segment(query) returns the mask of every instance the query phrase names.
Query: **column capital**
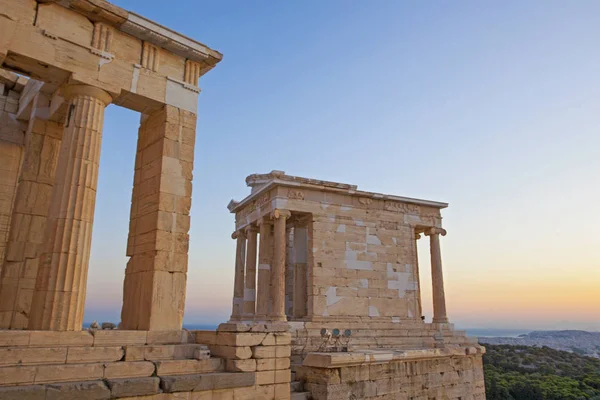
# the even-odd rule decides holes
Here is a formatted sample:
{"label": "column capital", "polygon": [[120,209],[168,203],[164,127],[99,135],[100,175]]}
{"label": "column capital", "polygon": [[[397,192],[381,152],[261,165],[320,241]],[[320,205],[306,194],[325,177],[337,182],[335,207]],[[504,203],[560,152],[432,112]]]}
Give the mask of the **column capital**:
{"label": "column capital", "polygon": [[244,228],[244,231],[247,236],[248,235],[252,233],[258,233],[259,227],[258,229],[258,225],[252,224],[249,225]]}
{"label": "column capital", "polygon": [[414,235],[414,239],[417,240],[419,240],[421,238],[421,234],[419,233],[415,233]]}
{"label": "column capital", "polygon": [[106,106],[112,102],[112,97],[110,94],[103,90],[94,86],[77,84],[62,86],[62,92],[64,96],[68,101],[78,96],[88,96],[93,97],[103,102]]}
{"label": "column capital", "polygon": [[431,227],[433,228],[428,229],[424,232],[426,236],[430,236],[440,234],[443,236],[444,236],[448,233],[447,232],[445,229],[436,227]]}
{"label": "column capital", "polygon": [[236,230],[238,231],[234,231],[231,236],[232,239],[245,238],[246,236],[245,230]]}
{"label": "column capital", "polygon": [[291,212],[288,210],[279,209],[275,209],[271,214],[271,218],[274,219],[278,219],[281,217],[285,219],[287,219],[291,216]]}

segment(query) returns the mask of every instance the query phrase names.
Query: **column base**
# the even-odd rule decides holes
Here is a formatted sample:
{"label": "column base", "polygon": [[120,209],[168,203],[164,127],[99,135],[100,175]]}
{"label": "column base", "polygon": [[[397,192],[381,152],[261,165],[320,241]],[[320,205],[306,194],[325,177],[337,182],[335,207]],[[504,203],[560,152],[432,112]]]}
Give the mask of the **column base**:
{"label": "column base", "polygon": [[267,317],[268,321],[282,321],[286,322],[287,320],[287,316],[283,315],[270,315]]}
{"label": "column base", "polygon": [[449,321],[447,317],[445,318],[433,318],[432,323],[442,324],[446,324],[450,322]]}

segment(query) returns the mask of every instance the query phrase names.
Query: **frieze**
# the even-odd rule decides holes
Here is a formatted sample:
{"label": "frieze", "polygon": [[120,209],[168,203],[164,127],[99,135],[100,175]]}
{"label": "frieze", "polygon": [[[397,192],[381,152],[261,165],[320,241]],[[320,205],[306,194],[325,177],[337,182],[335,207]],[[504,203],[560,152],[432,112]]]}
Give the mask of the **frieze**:
{"label": "frieze", "polygon": [[272,195],[270,191],[261,195],[256,199],[249,203],[248,205],[238,212],[236,216],[238,221],[245,220],[246,217],[258,209],[261,208],[270,203]]}
{"label": "frieze", "polygon": [[256,200],[257,202],[258,207],[261,207],[270,202],[271,198],[271,192],[268,192],[262,195]]}
{"label": "frieze", "polygon": [[372,204],[373,200],[374,199],[363,197],[362,197],[358,199],[359,204],[368,205]]}
{"label": "frieze", "polygon": [[386,201],[384,204],[384,210],[388,211],[413,214],[418,215],[420,214],[420,206],[415,204],[404,203],[392,201]]}
{"label": "frieze", "polygon": [[290,189],[287,194],[287,197],[290,199],[300,200],[304,200],[304,194],[303,192],[298,190],[294,190]]}

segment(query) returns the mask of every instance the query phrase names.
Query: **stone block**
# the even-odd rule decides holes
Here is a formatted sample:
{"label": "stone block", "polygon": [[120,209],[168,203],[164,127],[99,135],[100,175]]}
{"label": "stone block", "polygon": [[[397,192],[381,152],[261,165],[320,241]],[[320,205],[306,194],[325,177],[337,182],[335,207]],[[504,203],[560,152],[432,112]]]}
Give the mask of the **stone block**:
{"label": "stone block", "polygon": [[[184,331],[148,331],[146,343],[149,345],[156,344],[176,344],[187,343],[187,333]],[[186,336],[186,340],[184,342],[184,336]]]}
{"label": "stone block", "polygon": [[233,396],[234,392],[230,389],[227,389],[223,390],[216,390],[212,392],[212,400],[235,400]]}
{"label": "stone block", "polygon": [[111,398],[111,393],[110,391],[103,381],[87,381],[85,382],[76,382],[53,384],[46,385],[46,400],[78,400],[82,399],[91,400],[102,400]]}
{"label": "stone block", "polygon": [[208,345],[213,345],[217,344],[217,332],[215,331],[194,331],[195,339],[197,343]]}
{"label": "stone block", "polygon": [[17,346],[25,346],[29,345],[31,333],[33,332],[28,331],[11,331],[0,331],[0,347]]}
{"label": "stone block", "polygon": [[36,374],[36,366],[11,366],[9,367],[0,367],[0,386],[4,386],[22,384],[30,384],[34,383]]}
{"label": "stone block", "polygon": [[253,372],[257,370],[257,360],[253,359],[239,360],[228,359],[230,360],[226,360],[226,370],[232,372]]}
{"label": "stone block", "polygon": [[273,385],[258,385],[255,387],[256,393],[256,399],[273,399],[275,394],[274,393],[275,386]]}
{"label": "stone block", "polygon": [[147,331],[137,331],[115,330],[98,330],[96,331],[92,331],[94,338],[93,346],[104,346],[127,345],[142,345],[146,344],[147,335]]}
{"label": "stone block", "polygon": [[233,389],[233,399],[236,400],[254,400],[258,398],[257,396],[256,389],[255,387],[246,387],[242,388],[237,388]]}
{"label": "stone block", "polygon": [[59,332],[49,331],[31,331],[29,346],[34,347],[42,347],[51,346],[55,347],[64,346],[92,346],[94,338],[90,332],[85,330],[83,331],[63,331]]}
{"label": "stone block", "polygon": [[209,346],[212,355],[219,357],[230,359],[248,359],[253,356],[253,352],[250,347],[243,347],[227,346],[215,345],[213,346]]}
{"label": "stone block", "polygon": [[237,387],[254,386],[256,382],[256,374],[253,372],[242,372],[238,373],[217,373],[213,374],[214,390],[233,388]]}
{"label": "stone block", "polygon": [[289,333],[275,333],[276,343],[276,345],[291,345],[292,335]]}
{"label": "stone block", "polygon": [[[349,383],[361,381],[365,381],[369,380],[370,374],[370,370],[368,365],[363,366],[353,366],[345,367],[340,369],[340,378],[342,383]],[[376,376],[377,380],[380,377]]]}
{"label": "stone block", "polygon": [[204,360],[173,360],[159,361],[155,362],[157,369],[157,375],[162,376],[174,375],[199,374],[220,371],[224,368],[223,360],[216,358],[212,359]]}
{"label": "stone block", "polygon": [[146,349],[142,346],[125,346],[125,361],[141,361],[145,360],[144,356],[145,350]]}
{"label": "stone block", "polygon": [[252,358],[277,358],[290,357],[291,353],[291,346],[257,346],[252,348]]}
{"label": "stone block", "polygon": [[0,366],[7,365],[25,365],[51,363],[65,363],[67,352],[67,348],[44,348],[11,347],[7,348],[0,348]]}
{"label": "stone block", "polygon": [[270,370],[266,371],[257,371],[256,374],[256,384],[259,385],[267,385],[274,384],[275,382],[275,371],[273,370]]}
{"label": "stone block", "polygon": [[264,333],[248,333],[226,332],[218,332],[216,344],[218,345],[231,346],[243,347],[244,346],[256,346],[261,344],[265,338],[266,334]]}
{"label": "stone block", "polygon": [[275,373],[275,383],[289,383],[291,380],[291,372],[288,368],[287,370],[276,370]]}
{"label": "stone block", "polygon": [[278,400],[289,399],[290,393],[290,383],[278,383],[274,385],[275,394],[274,392],[274,399]]}
{"label": "stone block", "polygon": [[166,360],[175,358],[174,354],[175,352],[175,345],[157,345],[153,346],[143,346],[143,360],[151,360],[153,361],[158,360]]}
{"label": "stone block", "polygon": [[46,387],[39,385],[30,385],[26,386],[0,387],[0,400],[46,400]]}
{"label": "stone block", "polygon": [[190,374],[188,375],[164,376],[160,376],[160,385],[162,390],[167,393],[193,391],[200,383],[202,379],[202,375],[198,374]]}
{"label": "stone block", "polygon": [[124,351],[122,347],[97,347],[69,347],[68,349],[66,363],[103,362],[114,362],[123,359]]}
{"label": "stone block", "polygon": [[104,375],[105,379],[133,377],[143,377],[152,376],[155,371],[155,366],[152,362],[144,361],[139,361],[129,362],[125,361],[123,362],[118,362],[105,364]]}
{"label": "stone block", "polygon": [[102,379],[104,374],[104,364],[66,364],[64,365],[45,365],[36,367],[35,378],[35,383],[61,382],[74,381],[82,381]]}
{"label": "stone block", "polygon": [[190,400],[213,400],[213,393],[212,389],[207,391],[199,391],[193,392],[192,391]]}
{"label": "stone block", "polygon": [[254,326],[244,323],[226,322],[228,323],[223,323],[218,326],[217,331],[218,332],[248,332]]}
{"label": "stone block", "polygon": [[257,359],[256,362],[256,370],[259,371],[271,371],[277,369],[276,366],[276,358],[266,358],[264,359]]}
{"label": "stone block", "polygon": [[207,348],[196,348],[194,351],[194,357],[192,358],[199,359],[209,359],[210,357],[210,350]]}
{"label": "stone block", "polygon": [[143,378],[110,379],[106,381],[111,392],[111,396],[115,398],[131,396],[141,396],[159,393],[159,389],[160,379],[157,377],[147,377]]}

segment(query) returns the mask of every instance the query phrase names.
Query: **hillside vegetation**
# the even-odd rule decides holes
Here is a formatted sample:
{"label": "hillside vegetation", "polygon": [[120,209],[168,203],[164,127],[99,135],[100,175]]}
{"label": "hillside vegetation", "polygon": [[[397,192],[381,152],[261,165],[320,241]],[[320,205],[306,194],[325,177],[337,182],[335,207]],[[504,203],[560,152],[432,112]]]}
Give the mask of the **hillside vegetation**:
{"label": "hillside vegetation", "polygon": [[484,357],[484,365],[487,400],[580,400],[587,399],[600,400],[600,359],[582,356],[574,353],[552,349],[548,347],[539,347],[485,344],[488,353]]}

